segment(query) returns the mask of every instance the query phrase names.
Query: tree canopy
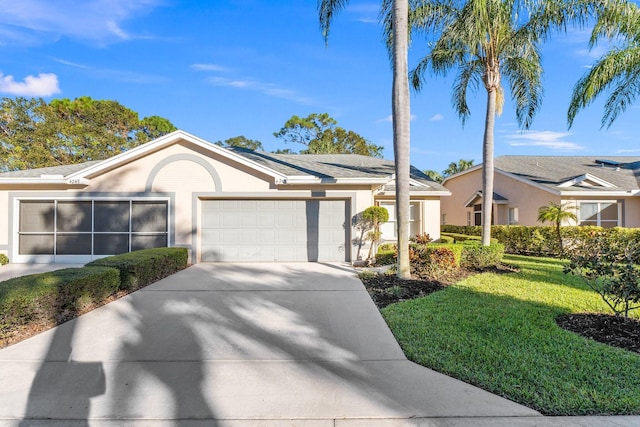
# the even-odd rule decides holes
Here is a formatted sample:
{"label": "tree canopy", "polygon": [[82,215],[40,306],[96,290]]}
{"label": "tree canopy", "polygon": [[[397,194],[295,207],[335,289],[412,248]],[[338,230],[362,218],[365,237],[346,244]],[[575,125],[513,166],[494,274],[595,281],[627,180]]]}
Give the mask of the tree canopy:
{"label": "tree canopy", "polygon": [[461,159],[457,162],[451,162],[445,170],[440,173],[434,170],[425,170],[424,173],[428,176],[435,181],[439,182],[443,182],[445,178],[468,169],[474,165],[474,160],[472,159],[469,160]]}
{"label": "tree canopy", "polygon": [[19,98],[1,98],[0,103],[0,156],[3,160],[0,166],[1,171],[19,170],[79,163],[87,161],[105,159],[175,130],[175,126],[168,120],[158,116],[145,117],[141,121],[136,112],[112,100],[95,100],[89,97],[82,97],[74,99],[54,99],[48,104],[42,99]]}
{"label": "tree canopy", "polygon": [[341,127],[337,126],[337,121],[325,113],[314,113],[304,118],[295,115],[290,118],[279,131],[273,134],[287,143],[303,144],[306,148],[300,151],[301,154],[358,154],[375,157],[382,157],[383,147],[372,144],[360,135],[352,131],[348,131]]}
{"label": "tree canopy", "polygon": [[514,103],[517,122],[523,129],[528,129],[540,105],[542,97],[542,81],[541,44],[555,31],[566,29],[570,23],[584,24],[601,2],[597,0],[557,0],[535,1],[495,0],[442,1],[433,0],[419,3],[410,13],[410,22],[413,29],[426,33],[428,39],[435,36],[435,42],[429,43],[430,50],[410,74],[414,88],[420,90],[424,83],[424,75],[429,71],[437,75],[445,75],[453,70],[457,71],[453,89],[452,102],[463,123],[470,114],[467,98],[468,91],[484,87],[487,96],[483,145],[482,191],[486,196],[482,202],[482,244],[489,246],[492,208],[494,161],[494,130],[496,116],[501,114],[504,103],[504,81],[508,84]]}
{"label": "tree canopy", "polygon": [[244,148],[252,150],[263,150],[263,146],[260,141],[256,140],[249,139],[242,135],[234,137],[224,140],[226,141],[218,141],[214,144],[224,147],[237,147]]}

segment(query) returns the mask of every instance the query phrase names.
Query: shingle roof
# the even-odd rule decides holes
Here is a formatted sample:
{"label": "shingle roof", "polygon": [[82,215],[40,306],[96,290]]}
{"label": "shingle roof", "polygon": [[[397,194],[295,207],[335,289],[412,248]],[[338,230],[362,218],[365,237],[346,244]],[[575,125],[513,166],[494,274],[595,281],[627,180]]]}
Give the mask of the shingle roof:
{"label": "shingle roof", "polygon": [[0,178],[38,178],[43,175],[60,175],[64,177],[71,175],[100,162],[101,161],[91,161],[83,163],[50,167],[23,170],[0,173]]}
{"label": "shingle roof", "polygon": [[[532,181],[538,184],[558,190],[568,191],[625,191],[640,190],[640,157],[630,156],[503,156],[495,158],[495,168]],[[590,181],[589,176],[604,181],[603,185],[599,185]]]}
{"label": "shingle roof", "polygon": [[[390,178],[395,172],[394,161],[354,154],[291,154],[285,155],[235,148],[231,148],[235,153],[289,176],[304,175],[309,175],[321,178]],[[434,181],[417,168],[411,167],[411,177],[429,190],[442,191],[447,191],[442,185]],[[394,190],[385,188],[386,192]]]}
{"label": "shingle roof", "polygon": [[[308,175],[322,179],[366,178],[375,179],[390,179],[395,172],[394,161],[353,154],[295,154],[287,155],[270,153],[239,148],[225,148],[247,159],[287,176],[295,176]],[[93,161],[78,164],[0,173],[0,178],[38,178],[44,175],[59,175],[66,177],[94,165],[101,161]],[[411,177],[421,185],[410,187],[414,191],[447,191],[441,184],[434,181],[417,168],[411,167]],[[386,185],[384,191],[395,191],[394,185]]]}

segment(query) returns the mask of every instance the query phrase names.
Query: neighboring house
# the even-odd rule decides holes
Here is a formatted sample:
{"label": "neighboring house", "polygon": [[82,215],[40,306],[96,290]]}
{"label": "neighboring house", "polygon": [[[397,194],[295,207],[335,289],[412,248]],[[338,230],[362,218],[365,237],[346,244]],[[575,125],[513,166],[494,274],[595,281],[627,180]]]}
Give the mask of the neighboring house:
{"label": "neighboring house", "polygon": [[[553,202],[570,204],[578,218],[578,225],[596,225],[606,227],[640,227],[640,157],[602,156],[504,156],[495,158],[493,224],[500,225],[542,225],[537,219],[539,208]],[[447,178],[442,184],[452,192],[452,196],[442,200],[442,223],[456,225],[481,225],[482,181],[482,164]]]}
{"label": "neighboring house", "polygon": [[[359,155],[282,155],[238,149],[225,149],[182,131],[177,131],[106,160],[66,166],[0,173],[0,253],[6,253],[12,262],[85,262],[95,258],[150,247],[176,246],[189,248],[191,262],[212,261],[351,261],[355,259],[357,232],[352,223],[356,215],[371,205],[378,204],[389,207],[391,225],[395,219],[393,205],[395,195],[393,162]],[[439,237],[440,198],[450,193],[413,167],[411,181],[412,233],[426,232],[435,238]],[[393,229],[386,228],[384,238],[393,240]]]}

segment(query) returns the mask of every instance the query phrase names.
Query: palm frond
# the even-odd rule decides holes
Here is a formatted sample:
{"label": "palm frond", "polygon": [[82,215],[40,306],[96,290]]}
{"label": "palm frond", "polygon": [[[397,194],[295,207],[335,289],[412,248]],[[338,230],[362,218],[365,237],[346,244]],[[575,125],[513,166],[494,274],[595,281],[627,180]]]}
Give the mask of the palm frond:
{"label": "palm frond", "polygon": [[472,61],[468,61],[460,65],[459,73],[457,74],[452,94],[452,102],[462,122],[463,126],[471,113],[467,101],[467,93],[469,89],[475,92],[480,86],[483,69],[483,65],[481,61],[473,60]]}
{"label": "palm frond", "polygon": [[612,87],[616,87],[605,105],[605,114],[603,118],[602,125],[610,126],[620,113],[626,109],[630,100],[635,99],[638,84],[634,82],[640,69],[640,45],[634,44],[611,50],[600,59],[575,85],[567,115],[570,128],[578,112],[590,104],[602,93]]}
{"label": "palm frond", "polygon": [[542,77],[543,71],[540,58],[537,54],[537,51],[533,51],[527,56],[515,56],[510,58],[503,63],[503,71],[506,78],[508,79],[512,98],[516,106],[516,117],[519,125],[527,130],[531,125],[534,117],[541,104],[543,92],[542,85]]}
{"label": "palm frond", "polygon": [[331,24],[335,15],[346,6],[349,0],[318,0],[318,9],[320,24],[320,26],[325,42],[328,42],[329,33]]}

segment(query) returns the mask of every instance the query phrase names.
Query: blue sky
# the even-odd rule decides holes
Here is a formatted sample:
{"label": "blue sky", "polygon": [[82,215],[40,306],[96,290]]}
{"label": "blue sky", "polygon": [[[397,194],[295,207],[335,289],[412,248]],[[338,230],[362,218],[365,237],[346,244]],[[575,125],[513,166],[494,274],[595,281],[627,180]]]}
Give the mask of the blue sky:
{"label": "blue sky", "polygon": [[[315,0],[281,1],[238,0],[234,1],[123,0],[0,0],[0,96],[41,96],[46,99],[90,96],[96,99],[114,99],[144,116],[157,115],[168,118],[179,128],[213,142],[240,135],[262,141],[267,150],[289,147],[273,136],[292,115],[328,112],[340,125],[385,148],[385,159],[393,157],[391,121],[391,70],[377,18],[379,1],[353,1],[335,20],[327,47],[320,33]],[[519,131],[510,99],[506,100],[503,115],[496,120],[495,155],[640,155],[637,133],[638,106],[632,106],[608,129],[600,129],[603,99],[580,112],[571,131],[566,128],[566,112],[573,84],[605,50],[605,44],[588,51],[588,31],[573,31],[555,38],[543,47],[545,99],[529,132]],[[416,167],[441,171],[452,161],[464,158],[480,163],[485,103],[484,89],[470,96],[471,116],[463,128],[450,102],[452,78],[430,77],[421,93],[412,93],[411,161]],[[424,49],[423,41],[415,37],[410,53],[410,65],[416,63]]]}

